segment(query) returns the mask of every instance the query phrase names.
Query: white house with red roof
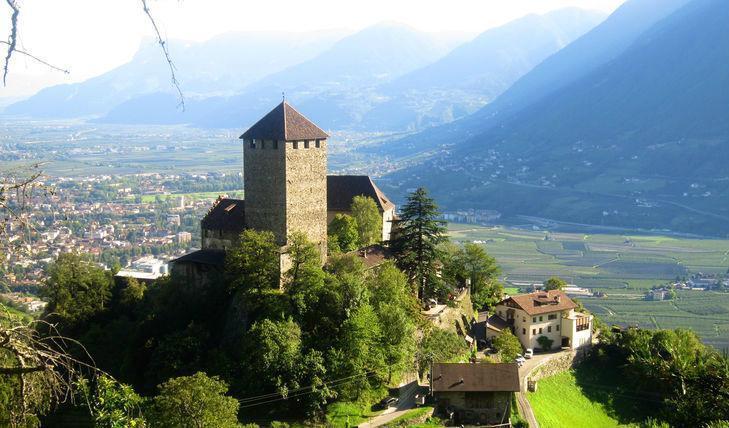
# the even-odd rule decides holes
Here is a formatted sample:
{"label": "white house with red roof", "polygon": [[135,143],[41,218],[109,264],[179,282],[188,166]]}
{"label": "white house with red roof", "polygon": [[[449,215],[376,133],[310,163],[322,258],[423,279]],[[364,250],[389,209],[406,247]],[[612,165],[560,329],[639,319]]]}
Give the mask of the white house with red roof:
{"label": "white house with red roof", "polygon": [[494,338],[507,328],[518,338],[524,348],[543,349],[538,338],[545,336],[552,341],[552,348],[566,347],[574,349],[591,344],[593,316],[574,310],[578,307],[563,291],[557,290],[541,291],[508,297],[495,305],[493,314],[488,319],[486,325],[486,337]]}

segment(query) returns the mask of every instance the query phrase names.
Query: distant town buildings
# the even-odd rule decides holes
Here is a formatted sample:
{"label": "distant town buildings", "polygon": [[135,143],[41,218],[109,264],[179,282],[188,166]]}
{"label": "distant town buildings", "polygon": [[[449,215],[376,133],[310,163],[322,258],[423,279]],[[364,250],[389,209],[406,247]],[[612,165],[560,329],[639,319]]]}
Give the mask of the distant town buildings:
{"label": "distant town buildings", "polygon": [[152,257],[143,257],[131,263],[130,267],[120,270],[116,275],[117,277],[124,278],[133,278],[145,282],[150,282],[164,275],[168,274],[168,265],[165,261]]}

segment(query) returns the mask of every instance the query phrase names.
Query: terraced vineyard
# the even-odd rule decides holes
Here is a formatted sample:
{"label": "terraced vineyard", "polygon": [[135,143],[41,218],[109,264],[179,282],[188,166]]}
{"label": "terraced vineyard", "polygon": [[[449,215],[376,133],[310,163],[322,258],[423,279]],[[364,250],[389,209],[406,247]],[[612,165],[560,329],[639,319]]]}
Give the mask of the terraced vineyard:
{"label": "terraced vineyard", "polygon": [[729,267],[729,240],[679,238],[663,236],[556,233],[455,224],[449,224],[449,231],[454,240],[466,242],[482,242],[489,253],[497,259],[503,271],[503,279],[510,284],[538,283],[553,275],[561,276],[570,283],[606,293],[606,297],[600,298],[585,297],[581,299],[585,306],[610,324],[633,325],[649,328],[669,328],[684,327],[693,329],[708,343],[718,348],[729,348],[729,293],[697,291],[680,291],[675,301],[646,301],[643,296],[650,287],[698,272],[724,274]]}

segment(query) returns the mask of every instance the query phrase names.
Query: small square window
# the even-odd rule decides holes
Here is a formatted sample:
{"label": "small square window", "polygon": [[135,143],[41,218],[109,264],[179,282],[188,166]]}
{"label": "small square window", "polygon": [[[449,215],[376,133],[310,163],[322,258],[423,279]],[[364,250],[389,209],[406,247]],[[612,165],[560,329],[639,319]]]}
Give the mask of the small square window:
{"label": "small square window", "polygon": [[294,141],[292,145],[293,145],[293,149],[298,149],[298,142],[296,141]]}
{"label": "small square window", "polygon": [[307,140],[308,141],[304,141],[304,148],[307,149],[309,148],[309,143],[311,143]]}
{"label": "small square window", "polygon": [[320,141],[318,138],[315,142],[315,146],[316,148],[320,148]]}
{"label": "small square window", "polygon": [[543,317],[541,315],[539,318],[540,323],[541,322],[543,321]]}

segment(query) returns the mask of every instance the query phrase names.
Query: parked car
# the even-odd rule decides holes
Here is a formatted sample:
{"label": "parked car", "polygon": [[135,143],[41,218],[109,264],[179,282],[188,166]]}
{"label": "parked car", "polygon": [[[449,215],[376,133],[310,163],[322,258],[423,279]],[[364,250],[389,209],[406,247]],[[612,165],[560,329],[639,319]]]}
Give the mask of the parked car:
{"label": "parked car", "polygon": [[531,348],[527,348],[524,354],[524,358],[529,359],[531,359],[533,356],[533,349]]}
{"label": "parked car", "polygon": [[517,355],[515,362],[517,363],[518,367],[521,367],[526,361],[526,359],[521,355]]}
{"label": "parked car", "polygon": [[399,401],[399,399],[395,397],[387,397],[380,401],[381,402],[377,405],[381,409],[386,409],[389,407],[396,406]]}

